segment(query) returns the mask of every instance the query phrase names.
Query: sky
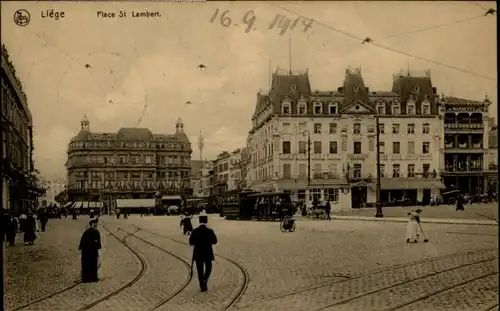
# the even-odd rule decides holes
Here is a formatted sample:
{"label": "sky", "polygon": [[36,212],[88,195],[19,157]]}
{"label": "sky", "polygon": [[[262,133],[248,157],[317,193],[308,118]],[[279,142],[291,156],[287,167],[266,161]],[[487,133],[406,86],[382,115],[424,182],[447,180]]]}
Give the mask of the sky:
{"label": "sky", "polygon": [[[482,101],[487,93],[493,103],[490,107],[490,116],[497,116],[496,16],[483,16],[488,8],[496,8],[496,2],[285,2],[136,3],[56,2],[9,2],[1,2],[1,35],[26,93],[34,124],[35,165],[46,179],[64,178],[68,141],[79,132],[81,118],[87,114],[92,132],[115,132],[122,127],[146,127],[156,133],[174,133],[176,120],[181,117],[193,147],[192,159],[199,159],[198,138],[202,130],[205,143],[203,158],[212,159],[221,151],[230,151],[245,145],[258,92],[269,88],[269,72],[277,67],[301,71],[308,69],[313,90],[336,89],[342,84],[346,67],[361,67],[365,84],[372,90],[391,90],[392,74],[409,67],[414,73],[430,69],[433,83],[440,94]],[[280,30],[268,27],[278,13],[293,21],[300,17],[294,29],[290,28],[280,36]],[[15,24],[13,16],[19,8],[30,12],[30,24],[21,27]],[[159,17],[132,17],[133,12],[159,12]],[[43,18],[47,11],[64,12],[64,18]],[[219,18],[226,10],[232,24],[224,28]],[[116,14],[114,18],[97,18],[97,11]],[[360,44],[364,37],[371,37],[373,43]],[[253,15],[256,20],[246,33],[247,26]],[[310,19],[315,19],[309,28],[305,27]],[[218,9],[214,23],[209,21]],[[126,12],[126,17],[119,18],[120,11]],[[207,68],[197,68],[202,63]]]}

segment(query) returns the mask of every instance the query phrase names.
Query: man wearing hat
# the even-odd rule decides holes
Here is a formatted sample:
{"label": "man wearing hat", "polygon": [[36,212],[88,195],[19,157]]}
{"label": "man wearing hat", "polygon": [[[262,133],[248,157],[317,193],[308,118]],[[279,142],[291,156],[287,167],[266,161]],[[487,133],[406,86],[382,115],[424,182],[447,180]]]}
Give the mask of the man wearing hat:
{"label": "man wearing hat", "polygon": [[193,250],[193,260],[196,264],[197,271],[200,288],[202,292],[206,292],[208,289],[207,285],[212,269],[212,262],[214,259],[213,245],[217,245],[217,238],[213,230],[207,227],[208,217],[201,213],[199,218],[200,226],[193,230],[189,239],[189,244],[194,247]]}
{"label": "man wearing hat", "polygon": [[89,227],[83,234],[80,241],[79,248],[81,252],[81,276],[83,282],[98,282],[98,265],[99,251],[101,248],[101,242],[100,233],[97,228],[98,218],[89,221]]}

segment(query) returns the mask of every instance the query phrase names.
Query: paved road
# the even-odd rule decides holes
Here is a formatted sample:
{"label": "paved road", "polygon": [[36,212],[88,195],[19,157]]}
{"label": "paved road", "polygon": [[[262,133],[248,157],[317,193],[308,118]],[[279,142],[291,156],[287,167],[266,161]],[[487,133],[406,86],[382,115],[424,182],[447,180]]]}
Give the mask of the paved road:
{"label": "paved road", "polygon": [[[132,216],[127,220],[105,217],[101,220],[110,231],[125,240],[126,246],[101,230],[105,239],[105,244],[102,269],[109,269],[109,276],[99,283],[66,292],[36,304],[36,308],[24,310],[75,310],[109,294],[113,296],[93,306],[90,310],[127,310],[148,311],[153,309],[182,311],[199,310],[214,311],[231,309],[252,310],[394,310],[462,310],[484,310],[494,306],[498,298],[498,235],[497,228],[476,226],[427,224],[424,228],[430,243],[405,244],[405,224],[358,221],[316,221],[298,220],[296,232],[283,234],[279,230],[279,224],[271,222],[243,222],[222,220],[215,217],[210,219],[210,226],[216,230],[220,242],[216,247],[216,259],[208,293],[199,293],[195,275],[189,283],[190,248],[186,245],[187,238],[179,231],[179,217],[142,217]],[[132,284],[119,292],[114,291],[137,278]],[[75,275],[65,274],[60,277],[74,281]],[[84,300],[78,300],[78,294],[89,293]],[[118,258],[106,261],[115,252]],[[128,247],[135,251],[141,260]],[[18,305],[12,301],[10,306]]]}
{"label": "paved road", "polygon": [[[426,206],[419,207],[423,211],[421,215],[423,219],[429,218],[442,219],[473,220],[489,220],[494,219],[498,220],[498,203],[476,204],[466,204],[464,211],[457,212],[454,205]],[[411,211],[414,207],[383,207],[383,213],[385,218],[398,217],[406,217],[407,213]],[[363,209],[352,209],[351,211],[335,212],[331,213],[334,215],[349,216],[361,216],[374,217],[376,212],[375,208],[365,208]]]}

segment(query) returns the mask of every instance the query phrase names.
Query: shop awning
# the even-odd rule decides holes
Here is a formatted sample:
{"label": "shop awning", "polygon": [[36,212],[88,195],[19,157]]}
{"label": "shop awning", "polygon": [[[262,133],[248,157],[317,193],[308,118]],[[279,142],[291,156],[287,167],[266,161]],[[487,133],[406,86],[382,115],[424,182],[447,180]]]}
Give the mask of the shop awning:
{"label": "shop awning", "polygon": [[307,180],[301,179],[286,179],[278,180],[256,184],[252,184],[251,188],[258,191],[275,191],[275,189],[295,191],[308,188],[337,188],[341,188],[349,185],[345,179],[346,178],[336,178],[334,179],[312,179],[309,187],[308,187]]}
{"label": "shop awning", "polygon": [[381,181],[381,190],[406,190],[429,189],[447,189],[441,181],[433,179],[427,179],[421,178],[423,179],[401,178],[383,178]]}
{"label": "shop awning", "polygon": [[117,208],[150,208],[155,207],[155,199],[118,199],[116,200],[117,206]]}
{"label": "shop awning", "polygon": [[164,197],[163,195],[161,199],[164,200],[180,200],[182,199],[181,196],[169,196],[165,195]]}
{"label": "shop awning", "polygon": [[69,202],[65,204],[64,207],[66,209],[68,209],[73,208],[76,202]]}

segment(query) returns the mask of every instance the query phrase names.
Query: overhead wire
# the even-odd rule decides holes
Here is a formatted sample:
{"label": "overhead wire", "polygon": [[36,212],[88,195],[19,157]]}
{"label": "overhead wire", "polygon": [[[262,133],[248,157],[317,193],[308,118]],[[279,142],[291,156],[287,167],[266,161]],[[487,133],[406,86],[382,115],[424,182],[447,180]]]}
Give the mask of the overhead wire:
{"label": "overhead wire", "polygon": [[[388,40],[396,38],[403,36],[431,30],[444,27],[451,25],[454,25],[475,20],[479,18],[484,17],[484,15],[477,15],[458,20],[455,20],[448,23],[439,24],[411,30],[403,32],[397,33],[384,37],[377,39],[377,41],[381,41]],[[339,49],[349,48],[359,46],[359,42],[352,44],[348,44],[338,45],[334,47],[330,47],[321,49],[316,49],[311,55],[315,55],[321,52],[330,51],[334,50],[334,51],[338,53]],[[262,57],[256,60],[252,60],[240,63],[239,65],[244,65],[257,63],[262,62],[264,58],[268,58],[268,55],[262,55]],[[273,57],[273,60],[279,60],[286,59],[289,57],[284,55],[281,57]],[[333,56],[330,56],[330,60],[332,58],[342,57],[337,53]],[[222,70],[230,67],[221,67]],[[357,40],[360,38],[356,38]]]}
{"label": "overhead wire", "polygon": [[[461,72],[479,77],[485,79],[489,80],[496,81],[496,78],[491,77],[465,69],[455,66],[446,64],[429,58],[423,57],[407,52],[401,51],[391,47],[377,43],[373,41],[369,43],[380,48],[399,54],[407,56],[427,62],[432,63],[436,65]],[[334,27],[317,20],[314,20],[314,23],[322,26],[335,32],[357,40],[360,44],[365,38],[363,38],[343,30]],[[289,9],[272,3],[268,3],[268,4],[299,17],[305,18],[309,18]],[[428,30],[427,28],[422,30]]]}

